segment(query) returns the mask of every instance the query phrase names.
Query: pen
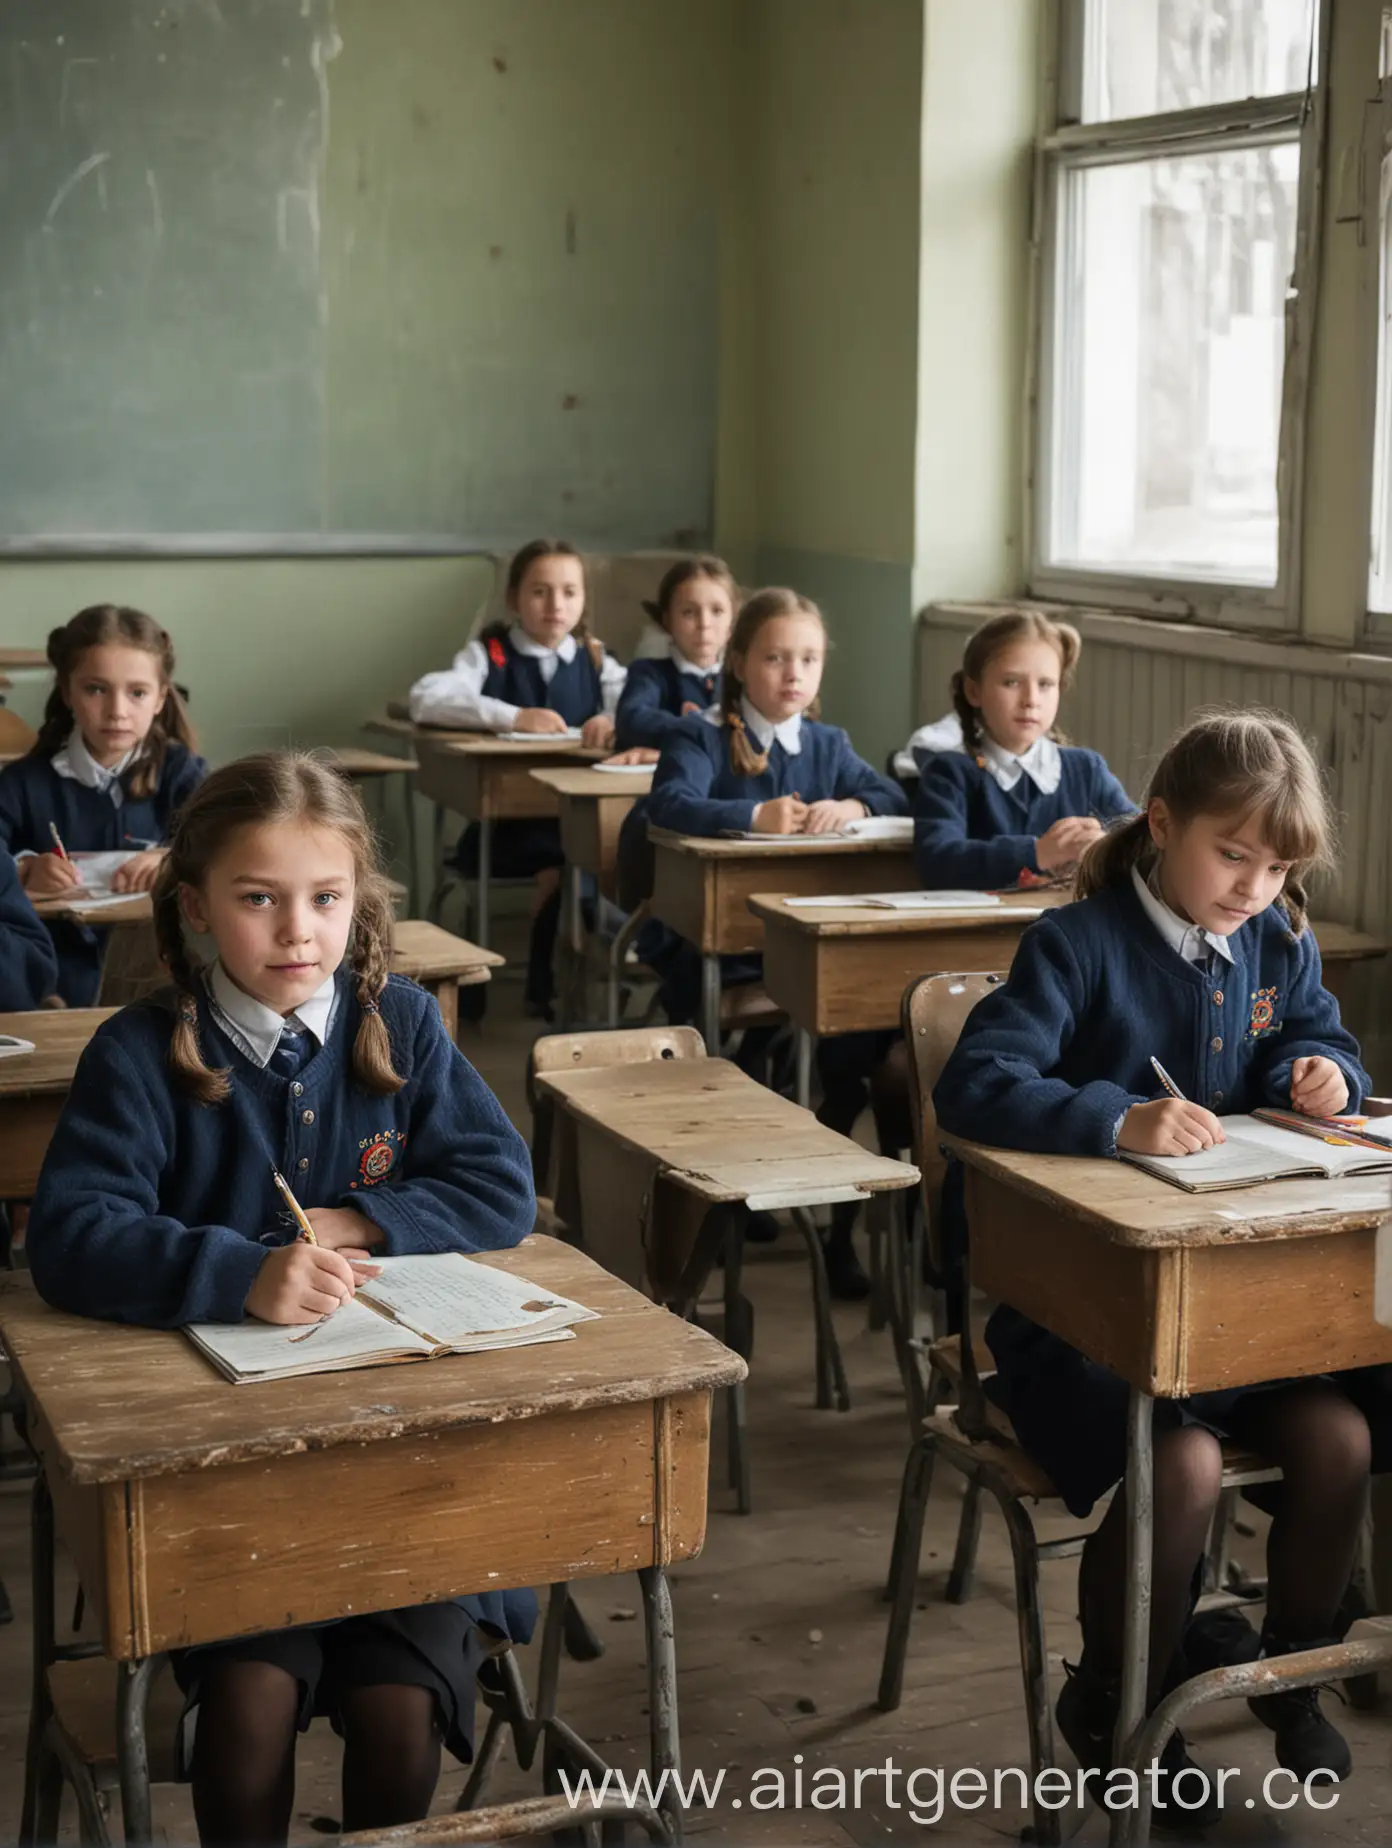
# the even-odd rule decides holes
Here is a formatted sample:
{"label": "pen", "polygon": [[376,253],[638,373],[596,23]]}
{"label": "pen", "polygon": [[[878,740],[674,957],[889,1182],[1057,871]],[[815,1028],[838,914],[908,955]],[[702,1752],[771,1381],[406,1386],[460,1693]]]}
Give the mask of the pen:
{"label": "pen", "polygon": [[1182,1092],[1156,1058],[1152,1056],[1150,1061],[1164,1088],[1178,1101],[1188,1101]]}
{"label": "pen", "polygon": [[69,855],[54,822],[50,821],[49,828],[57,855],[66,862],[71,863]]}
{"label": "pen", "polygon": [[278,1170],[273,1168],[273,1180],[289,1207],[300,1229],[299,1239],[314,1246],[318,1244],[313,1228],[288,1184]]}

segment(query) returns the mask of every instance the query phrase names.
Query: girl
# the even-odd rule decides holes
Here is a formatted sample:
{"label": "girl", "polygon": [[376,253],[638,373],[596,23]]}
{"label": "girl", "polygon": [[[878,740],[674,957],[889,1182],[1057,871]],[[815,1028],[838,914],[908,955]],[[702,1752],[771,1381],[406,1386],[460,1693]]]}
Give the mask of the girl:
{"label": "girl", "polygon": [[[534,1224],[528,1151],[489,1091],[447,1036],[433,1001],[391,967],[391,908],[368,824],[354,790],[330,768],[300,754],[267,752],[214,773],[182,812],[155,894],[156,929],[174,989],[127,1008],[98,1031],[81,1060],[40,1178],[27,1238],[35,1283],[48,1302],[74,1313],[167,1328],[201,1320],[313,1324],[352,1297],[369,1255],[489,1250],[517,1244]],[[530,1594],[489,1595],[268,1633],[174,1653],[175,1672],[198,1721],[192,1756],[193,1797],[202,1843],[285,1842],[292,1803],[294,1736],[319,1711],[344,1735],[344,1829],[385,1826],[425,1816],[436,1783],[441,1741],[467,1761],[482,1623],[524,1639],[534,1614]],[[273,1167],[290,1176],[319,1242],[300,1242],[272,1181]],[[184,946],[183,923],[211,939],[217,961],[198,971]]]}
{"label": "girl", "polygon": [[51,938],[22,887],[14,858],[0,847],[0,1011],[25,1011],[34,1009],[55,994],[58,974],[57,962]]}
{"label": "girl", "polygon": [[995,618],[973,633],[951,687],[964,745],[931,752],[924,763],[915,804],[915,859],[925,888],[987,890],[1034,882],[1072,867],[1109,820],[1133,812],[1133,804],[1098,753],[1059,746],[1053,730],[1061,694],[1071,683],[1082,645],[1076,629],[1036,611],[1022,610]]}
{"label": "girl", "polygon": [[637,659],[630,666],[616,715],[617,762],[656,763],[661,747],[683,717],[702,714],[719,701],[721,664],[733,621],[736,590],[729,568],[717,557],[702,555],[676,561],[662,577],[656,600],[643,606],[669,637],[667,659]]}
{"label": "girl", "polygon": [[[1356,1108],[1369,1082],[1321,978],[1320,955],[1306,927],[1306,875],[1330,860],[1330,823],[1318,771],[1306,744],[1288,720],[1262,711],[1201,715],[1167,749],[1152,780],[1145,812],[1114,828],[1085,854],[1077,882],[1081,902],[1047,913],[1022,939],[1007,983],[974,1009],[933,1096],[945,1130],[1024,1151],[1114,1157],[1119,1149],[1181,1156],[1223,1141],[1221,1114],[1272,1104],[1318,1115]],[[1265,1654],[1278,1655],[1329,1638],[1354,1557],[1367,1482],[1370,1444],[1364,1418],[1328,1380],[1307,1380],[1155,1404],[1155,1523],[1150,1702],[1160,1696],[1190,1608],[1190,1591],[1220,1487],[1220,1434],[1250,1446],[1285,1474],[1269,1537]],[[992,1387],[1026,1449],[1048,1470],[1070,1510],[1083,1516],[1123,1475],[1128,1390],[1122,1380],[1004,1305],[986,1329],[998,1370]],[[1079,1579],[1083,1653],[1058,1702],[1059,1725],[1082,1764],[1107,1765],[1118,1704],[1126,1553],[1125,1499],[1118,1494],[1084,1550]],[[1278,1762],[1302,1778],[1318,1768],[1340,1778],[1351,1768],[1348,1749],[1309,1690],[1254,1698],[1250,1707],[1275,1733]],[[1160,1094],[1151,1058],[1164,1065],[1190,1102]],[[1162,1761],[1172,1774],[1185,1763],[1182,1741]]]}
{"label": "girl", "polygon": [[[150,891],[160,870],[173,814],[206,774],[180,693],[173,683],[175,660],[171,638],[151,617],[128,607],[97,604],[50,633],[47,651],[56,676],[36,742],[27,755],[0,771],[0,841],[19,858],[19,876],[30,899],[64,897],[82,883],[66,854],[87,851],[136,850],[111,878],[115,891]],[[87,1006],[96,1000],[105,934],[57,920],[49,926],[58,958],[58,992],[69,1005]]]}
{"label": "girl", "polygon": [[[662,748],[647,813],[652,824],[684,834],[713,836],[729,830],[775,834],[828,834],[865,815],[903,815],[907,805],[902,791],[855,754],[845,732],[817,721],[817,700],[826,654],[826,630],[817,606],[789,589],[766,589],[744,604],[730,640],[719,706],[682,723]],[[699,959],[693,947],[677,942],[664,967],[664,1001],[673,1020],[694,1018],[699,999]],[[826,1252],[829,1281],[837,1295],[855,1299],[869,1287],[851,1243],[852,1218],[836,1218]],[[724,957],[722,978],[728,983],[758,981],[763,968],[760,956]]]}
{"label": "girl", "polygon": [[[522,547],[511,560],[505,592],[511,621],[489,626],[456,657],[451,669],[425,675],[410,691],[410,713],[415,724],[550,735],[579,727],[584,744],[606,750],[614,743],[614,715],[626,674],[590,632],[586,616],[584,568],[579,552],[563,540],[537,539]],[[496,877],[537,879],[525,997],[528,1011],[550,1020],[553,983],[551,964],[560,910],[560,870],[563,864],[558,821],[543,819],[503,821],[494,828],[492,870]],[[472,824],[460,841],[455,862],[466,877],[477,875],[479,830]]]}

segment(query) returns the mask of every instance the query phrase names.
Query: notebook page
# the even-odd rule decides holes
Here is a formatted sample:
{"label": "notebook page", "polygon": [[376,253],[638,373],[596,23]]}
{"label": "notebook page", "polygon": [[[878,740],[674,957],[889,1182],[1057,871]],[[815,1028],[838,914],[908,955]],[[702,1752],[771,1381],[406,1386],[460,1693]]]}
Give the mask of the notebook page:
{"label": "notebook page", "polygon": [[1392,1148],[1384,1155],[1377,1150],[1328,1142],[1321,1137],[1305,1134],[1254,1118],[1244,1116],[1225,1119],[1225,1128],[1230,1122],[1245,1143],[1257,1144],[1269,1150],[1274,1158],[1289,1163],[1299,1162],[1321,1168],[1332,1177],[1361,1169],[1392,1168]]}
{"label": "notebook page", "polygon": [[931,892],[920,891],[855,894],[842,893],[828,895],[784,898],[785,908],[863,907],[975,913],[992,912],[1000,908],[1002,902],[999,895],[981,892],[944,890]]}
{"label": "notebook page", "polygon": [[355,1302],[347,1303],[321,1323],[297,1327],[276,1326],[249,1319],[239,1324],[190,1324],[185,1331],[196,1345],[225,1364],[232,1374],[250,1377],[273,1377],[283,1369],[315,1370],[328,1365],[397,1352],[428,1354],[431,1346],[411,1330],[393,1324]]}
{"label": "notebook page", "polygon": [[543,733],[522,731],[503,731],[494,735],[502,740],[542,745],[560,740],[579,740],[583,735],[579,728],[568,727],[563,730]]}
{"label": "notebook page", "polygon": [[593,1318],[594,1312],[512,1274],[486,1266],[457,1253],[382,1259],[382,1275],[361,1286],[360,1296],[383,1307],[405,1325],[430,1337],[437,1344],[452,1347],[474,1338],[507,1331],[553,1329]]}
{"label": "notebook page", "polygon": [[853,838],[908,843],[912,841],[914,832],[914,819],[910,816],[867,816],[847,823],[843,831],[846,836]]}
{"label": "notebook page", "polygon": [[1293,1159],[1288,1149],[1277,1151],[1243,1134],[1235,1135],[1230,1130],[1226,1143],[1184,1156],[1136,1155],[1122,1150],[1123,1158],[1157,1176],[1179,1186],[1214,1188],[1249,1185],[1287,1173],[1323,1171],[1323,1151],[1318,1144],[1310,1144]]}
{"label": "notebook page", "polygon": [[117,870],[135,857],[138,850],[115,850],[96,852],[78,852],[71,855],[72,863],[86,893],[94,900],[108,899],[113,897],[128,898],[128,893],[114,894],[111,884],[112,877]]}

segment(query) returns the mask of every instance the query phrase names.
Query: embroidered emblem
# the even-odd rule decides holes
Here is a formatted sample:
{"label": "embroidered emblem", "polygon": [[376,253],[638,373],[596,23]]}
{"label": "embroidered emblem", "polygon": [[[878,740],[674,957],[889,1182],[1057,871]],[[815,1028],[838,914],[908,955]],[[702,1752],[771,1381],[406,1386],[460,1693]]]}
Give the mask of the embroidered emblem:
{"label": "embroidered emblem", "polygon": [[493,665],[500,669],[505,668],[507,664],[507,656],[501,639],[495,636],[489,640],[487,647],[488,656]]}
{"label": "embroidered emblem", "polygon": [[1274,1032],[1279,1024],[1276,1020],[1276,1006],[1279,991],[1273,987],[1252,992],[1248,1034],[1250,1038],[1262,1037]]}
{"label": "embroidered emblem", "polygon": [[402,1131],[388,1130],[360,1141],[359,1178],[350,1184],[350,1190],[373,1186],[388,1178],[393,1171],[406,1139]]}

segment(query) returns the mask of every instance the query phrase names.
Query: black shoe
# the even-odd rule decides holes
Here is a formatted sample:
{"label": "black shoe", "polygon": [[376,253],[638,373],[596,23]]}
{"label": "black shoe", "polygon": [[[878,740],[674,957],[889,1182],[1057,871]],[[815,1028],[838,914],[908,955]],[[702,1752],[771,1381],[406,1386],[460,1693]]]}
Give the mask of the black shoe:
{"label": "black shoe", "polygon": [[[1096,1772],[1105,1780],[1113,1765],[1113,1743],[1120,1705],[1119,1681],[1099,1676],[1081,1664],[1077,1669],[1065,1663],[1067,1677],[1055,1710],[1058,1727],[1082,1769]],[[1152,1823],[1157,1831],[1190,1833],[1213,1825],[1223,1815],[1216,1784],[1189,1756],[1182,1733],[1174,1731],[1159,1756],[1160,1772],[1153,1789]],[[1088,1792],[1100,1802],[1105,1789]],[[1174,1781],[1187,1772],[1182,1785],[1176,1790]]]}
{"label": "black shoe", "polygon": [[871,1282],[850,1242],[829,1242],[824,1247],[824,1259],[830,1293],[837,1300],[855,1302],[867,1300],[871,1290]]}
{"label": "black shoe", "polygon": [[1245,1664],[1257,1660],[1261,1652],[1261,1642],[1258,1634],[1239,1607],[1231,1606],[1197,1613],[1191,1620],[1184,1634],[1182,1649],[1188,1673],[1194,1675],[1217,1668]]}
{"label": "black shoe", "polygon": [[[1303,1782],[1310,1777],[1319,1785],[1343,1781],[1352,1769],[1352,1756],[1347,1742],[1322,1712],[1318,1685],[1249,1698],[1249,1710],[1275,1734],[1275,1753],[1278,1764]],[[1326,1645],[1330,1638],[1295,1644],[1262,1636],[1262,1656],[1276,1657]]]}

